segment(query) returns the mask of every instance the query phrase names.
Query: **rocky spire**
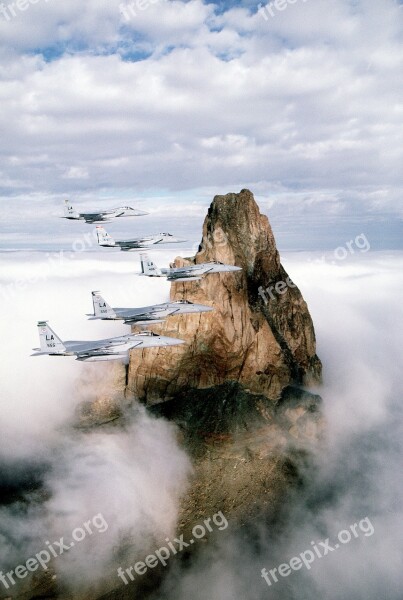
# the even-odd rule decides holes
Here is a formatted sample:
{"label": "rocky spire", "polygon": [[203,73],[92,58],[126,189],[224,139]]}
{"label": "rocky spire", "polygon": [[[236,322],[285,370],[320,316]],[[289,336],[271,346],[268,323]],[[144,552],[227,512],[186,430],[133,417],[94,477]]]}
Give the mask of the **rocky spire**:
{"label": "rocky spire", "polygon": [[[174,317],[152,329],[164,335],[172,335],[186,340],[187,344],[179,347],[147,349],[130,360],[128,378],[128,392],[148,403],[161,402],[189,388],[206,388],[235,380],[253,392],[261,393],[273,400],[278,399],[283,389],[290,384],[301,384],[320,380],[321,364],[316,354],[314,327],[306,304],[296,284],[290,280],[280,261],[273,234],[267,217],[261,214],[252,194],[249,190],[214,197],[204,222],[202,242],[195,257],[191,259],[176,258],[175,266],[206,262],[212,260],[242,266],[243,272],[217,274],[205,277],[201,281],[179,282],[171,284],[171,300],[184,299],[213,306],[214,312]],[[271,286],[269,293],[258,294]]]}

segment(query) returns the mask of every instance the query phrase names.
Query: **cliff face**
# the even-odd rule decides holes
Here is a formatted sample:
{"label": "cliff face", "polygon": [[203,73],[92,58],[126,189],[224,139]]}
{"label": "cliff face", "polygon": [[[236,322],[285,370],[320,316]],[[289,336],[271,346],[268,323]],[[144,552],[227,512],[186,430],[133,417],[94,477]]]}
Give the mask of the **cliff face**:
{"label": "cliff face", "polygon": [[234,521],[245,522],[263,511],[269,515],[282,503],[286,495],[297,482],[299,457],[319,444],[323,433],[323,420],[321,412],[321,397],[291,386],[284,389],[279,400],[275,404],[263,394],[252,394],[236,381],[205,389],[190,390],[177,395],[174,399],[149,407],[150,413],[176,423],[180,431],[179,440],[191,457],[194,469],[188,492],[182,500],[179,525],[179,531],[188,533],[189,527],[206,514],[212,514],[221,510]]}
{"label": "cliff face", "polygon": [[[215,310],[210,313],[173,317],[152,329],[164,335],[172,335],[186,340],[186,345],[168,349],[158,348],[144,350],[140,358],[138,351],[130,362],[128,377],[128,393],[151,404],[173,397],[178,393],[191,388],[205,388],[221,384],[227,381],[237,381],[253,392],[262,393],[272,400],[278,399],[284,386],[320,380],[321,364],[316,354],[314,328],[307,306],[300,292],[282,267],[272,231],[267,217],[261,214],[251,191],[243,190],[238,194],[232,193],[214,198],[203,225],[203,238],[197,254],[193,259],[175,259],[175,266],[206,262],[214,260],[242,267],[243,272],[215,274],[204,277],[201,281],[179,282],[171,284],[171,300],[184,299],[213,306]],[[264,290],[273,285],[263,298],[259,293],[259,288]]]}

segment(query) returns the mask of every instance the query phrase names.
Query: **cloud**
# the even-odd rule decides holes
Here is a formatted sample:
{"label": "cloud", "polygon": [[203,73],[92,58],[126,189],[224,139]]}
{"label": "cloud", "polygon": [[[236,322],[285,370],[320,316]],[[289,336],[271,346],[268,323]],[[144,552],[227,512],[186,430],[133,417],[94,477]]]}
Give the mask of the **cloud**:
{"label": "cloud", "polygon": [[[37,320],[48,320],[57,333],[64,339],[99,339],[121,335],[128,333],[128,327],[118,323],[100,321],[90,322],[85,315],[92,312],[91,290],[101,290],[113,306],[143,306],[168,300],[169,294],[169,284],[165,281],[145,280],[135,275],[140,269],[138,255],[116,253],[112,256],[92,255],[80,252],[61,255],[56,253],[8,253],[0,254],[2,267],[0,281],[0,295],[2,310],[7,317],[2,333],[7,349],[0,364],[0,376],[3,383],[3,395],[9,400],[4,404],[2,413],[3,433],[0,448],[0,456],[16,456],[26,458],[33,454],[46,454],[47,444],[52,444],[59,434],[59,428],[72,419],[78,400],[71,393],[74,382],[84,380],[87,366],[69,358],[31,357],[32,348],[38,346]],[[165,263],[168,252],[159,254]],[[21,439],[25,442],[16,446],[15,439]],[[99,373],[105,372],[100,363]]]}
{"label": "cloud", "polygon": [[[3,489],[10,504],[2,507],[2,568],[15,566],[45,548],[45,542],[69,537],[73,530],[102,512],[109,530],[89,536],[53,565],[59,575],[79,584],[97,580],[100,572],[106,575],[120,545],[137,557],[161,535],[169,537],[175,526],[179,497],[186,487],[189,461],[177,444],[171,425],[151,419],[140,410],[134,412],[124,429],[114,428],[87,433],[71,429],[79,403],[101,397],[110,398],[117,389],[115,367],[110,371],[106,365],[82,365],[70,359],[29,358],[31,348],[37,344],[35,318],[48,318],[61,337],[89,339],[126,332],[121,324],[87,322],[84,314],[90,311],[90,289],[100,289],[112,305],[143,305],[167,299],[169,288],[164,281],[143,281],[133,275],[133,256],[78,255],[61,269],[2,298],[2,306],[8,318],[3,336],[8,346],[0,365],[3,390],[1,456]],[[261,568],[274,568],[309,547],[312,540],[324,540],[368,515],[375,528],[374,536],[352,542],[337,553],[322,559],[308,573],[296,573],[269,589],[274,598],[299,598],[301,590],[315,599],[335,600],[340,590],[353,600],[363,593],[370,599],[381,597],[387,580],[390,600],[398,600],[400,575],[395,557],[401,552],[401,511],[394,500],[400,495],[399,462],[402,448],[398,401],[401,390],[400,333],[396,325],[403,315],[399,296],[403,255],[369,250],[335,262],[310,253],[286,254],[282,261],[307,300],[316,328],[319,354],[324,364],[325,387],[321,388],[328,425],[325,445],[314,458],[313,469],[300,465],[305,485],[284,504],[283,526],[251,525],[249,541],[221,534],[211,551],[202,552],[194,566],[173,580],[167,579],[166,599],[173,584],[176,600],[187,597],[192,589],[195,599],[243,597],[252,600],[267,597],[267,587],[260,575]],[[46,254],[2,253],[2,283],[36,277],[45,271]],[[152,257],[163,265],[170,261],[171,252],[158,250]],[[38,503],[38,485],[44,485],[48,495]],[[25,497],[24,503],[14,501],[17,493]]]}
{"label": "cloud", "polygon": [[[176,429],[168,423],[150,417],[136,404],[130,408],[124,398],[125,367],[119,363],[83,365],[71,358],[31,357],[31,348],[38,345],[36,319],[49,319],[56,331],[65,339],[96,339],[128,333],[129,328],[115,323],[89,322],[84,314],[91,311],[90,289],[101,289],[113,305],[141,306],[168,299],[167,282],[144,281],[133,274],[133,261],[89,258],[79,254],[48,272],[46,253],[27,255],[5,253],[0,256],[2,266],[0,284],[2,308],[7,317],[2,330],[4,349],[0,369],[2,384],[2,433],[0,445],[0,486],[2,493],[0,544],[0,570],[7,572],[48,547],[45,542],[57,541],[62,537],[70,544],[73,531],[100,513],[109,527],[102,533],[96,530],[64,555],[56,558],[52,565],[58,576],[72,585],[96,585],[107,576],[111,563],[115,564],[117,548],[138,556],[163,537],[173,535],[178,512],[179,498],[186,488],[191,468],[187,455],[178,446]],[[89,403],[96,401],[98,406],[117,404],[125,414],[125,425],[86,431],[76,428],[78,417]],[[18,285],[3,289],[17,280]]]}
{"label": "cloud", "polygon": [[89,175],[87,169],[80,167],[70,167],[68,170],[62,177],[68,179],[88,179]]}
{"label": "cloud", "polygon": [[[190,197],[195,189],[248,186],[268,191],[280,184],[294,206],[300,191],[319,199],[325,190],[362,215],[382,206],[393,214],[402,214],[398,206],[402,192],[401,163],[401,48],[400,23],[403,11],[391,0],[377,6],[369,0],[296,3],[266,22],[249,8],[219,7],[198,1],[154,3],[128,21],[120,15],[118,2],[60,4],[56,1],[36,4],[9,23],[0,23],[3,30],[17,42],[13,52],[3,49],[2,138],[0,145],[4,166],[0,181],[5,200],[27,192],[39,194],[82,193],[104,189],[116,194],[131,191],[185,190]],[[61,51],[45,50],[60,44]]]}
{"label": "cloud", "polygon": [[[252,523],[239,534],[229,528],[228,535],[217,538],[215,546],[198,554],[191,567],[172,573],[160,594],[160,598],[181,600],[192,596],[196,600],[241,598],[259,600],[269,597],[275,600],[294,600],[307,597],[317,600],[335,600],[341,597],[398,600],[401,594],[402,582],[400,559],[402,552],[402,509],[397,499],[401,497],[402,483],[399,476],[402,451],[401,370],[400,331],[397,326],[403,315],[398,291],[401,287],[402,254],[370,253],[334,265],[308,262],[308,254],[289,254],[283,259],[287,270],[302,290],[312,315],[318,340],[318,353],[324,364],[324,386],[317,389],[323,398],[327,426],[324,443],[307,463],[304,458],[299,467],[302,483],[284,499],[283,509],[275,515],[263,515],[260,521]],[[261,577],[261,569],[273,569],[317,544],[327,539],[334,548],[338,533],[368,517],[373,527],[373,535],[361,535],[312,563],[311,570],[294,571],[269,587]]]}

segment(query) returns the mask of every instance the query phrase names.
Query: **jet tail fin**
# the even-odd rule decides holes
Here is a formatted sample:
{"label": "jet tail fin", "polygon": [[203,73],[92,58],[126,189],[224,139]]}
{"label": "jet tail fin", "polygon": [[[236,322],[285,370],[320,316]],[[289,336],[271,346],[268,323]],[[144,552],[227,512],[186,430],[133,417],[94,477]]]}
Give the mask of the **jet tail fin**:
{"label": "jet tail fin", "polygon": [[115,241],[106,231],[102,226],[98,226],[96,227],[98,243],[101,246],[116,246]]}
{"label": "jet tail fin", "polygon": [[50,327],[46,321],[38,321],[37,325],[39,334],[40,344],[40,352],[47,354],[62,354],[66,352],[66,347],[61,340],[57,335]]}
{"label": "jet tail fin", "polygon": [[116,314],[114,310],[110,306],[103,298],[98,291],[92,291],[92,297],[94,313],[93,317],[102,319],[112,318],[116,318]]}
{"label": "jet tail fin", "polygon": [[151,261],[146,253],[145,253],[140,254],[140,255],[142,274],[143,274],[147,276],[161,276],[162,274],[161,270],[157,267],[153,261]]}
{"label": "jet tail fin", "polygon": [[66,219],[67,218],[74,219],[78,219],[80,214],[76,212],[73,207],[70,201],[66,199],[64,209]]}

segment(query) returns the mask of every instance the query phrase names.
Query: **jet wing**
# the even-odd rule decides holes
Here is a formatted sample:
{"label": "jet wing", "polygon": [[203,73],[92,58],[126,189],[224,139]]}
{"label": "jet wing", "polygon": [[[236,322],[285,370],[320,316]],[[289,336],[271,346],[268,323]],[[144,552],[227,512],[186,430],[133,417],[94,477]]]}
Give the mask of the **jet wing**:
{"label": "jet wing", "polygon": [[147,237],[143,238],[139,238],[134,240],[131,240],[140,246],[145,245],[151,245],[156,244],[162,241],[164,239],[161,237]]}
{"label": "jet wing", "polygon": [[176,282],[177,282],[198,281],[202,279],[202,277],[192,276],[190,275],[186,278],[183,274],[179,276],[172,276],[172,275],[167,277],[167,281]]}
{"label": "jet wing", "polygon": [[177,308],[170,308],[164,305],[163,306],[153,307],[148,307],[145,309],[135,309],[131,311],[120,312],[120,316],[124,318],[124,324],[152,324],[164,322],[167,317],[176,313],[181,309]]}
{"label": "jet wing", "polygon": [[139,249],[143,246],[141,246],[141,242],[137,240],[120,240],[115,243],[123,250],[134,249]]}
{"label": "jet wing", "polygon": [[[126,323],[128,322],[132,322],[134,323],[139,320],[146,322],[150,321],[155,322],[160,319],[164,320],[167,312],[166,310],[163,311],[161,310],[153,312],[153,311],[137,313],[128,313],[121,315],[124,319]],[[164,314],[163,318],[161,315],[162,311]],[[161,322],[163,321],[158,321]]]}
{"label": "jet wing", "polygon": [[127,308],[114,307],[113,310],[115,311],[116,315],[123,319],[129,320],[143,317],[147,317],[152,312],[152,307],[145,307],[129,309]]}
{"label": "jet wing", "polygon": [[211,269],[202,268],[195,266],[180,268],[171,271],[167,276],[167,281],[192,281],[201,280],[203,275],[211,270]]}
{"label": "jet wing", "polygon": [[[77,360],[84,361],[91,358],[104,357],[106,361],[107,357],[113,358],[117,358],[127,351],[143,345],[143,340],[130,339],[130,335],[119,340],[107,341],[107,345],[101,346],[97,348],[83,348],[75,352]],[[123,344],[128,346],[121,352],[117,351],[116,346],[122,346]]]}
{"label": "jet wing", "polygon": [[76,355],[77,360],[85,360],[86,358],[104,356],[115,356],[119,354],[111,350],[105,349],[98,349],[100,350],[83,351],[77,352]]}
{"label": "jet wing", "polygon": [[[79,216],[84,219],[88,223],[92,223],[108,221],[115,217],[119,217],[125,214],[128,207],[121,207],[123,208],[110,209],[110,210],[94,212],[95,213],[80,213]],[[132,216],[140,216],[147,215],[148,213],[138,210],[130,208]]]}
{"label": "jet wing", "polygon": [[143,317],[146,319],[154,319],[163,317],[168,316],[177,312],[181,309],[176,307],[178,306],[173,306],[169,303],[166,304],[156,305],[155,306],[145,307],[141,309],[133,309],[133,311],[129,311],[122,313],[125,318],[129,318]]}
{"label": "jet wing", "polygon": [[[145,337],[140,341],[133,345],[130,349],[137,348],[141,348],[139,347],[145,348],[154,347],[167,346],[174,345],[168,341],[168,338],[164,339],[165,338],[159,338],[159,340],[157,341],[153,339],[154,335],[149,336],[151,337]],[[174,337],[169,339],[173,342],[174,341]]]}
{"label": "jet wing", "polygon": [[189,276],[191,275],[191,271],[190,268],[180,267],[182,268],[168,269],[167,270],[167,274],[169,277],[176,276],[185,276],[189,274]]}
{"label": "jet wing", "polygon": [[84,218],[87,223],[92,223],[104,221],[108,220],[108,218],[114,213],[107,211],[102,211],[104,212],[92,213],[80,213],[80,217]]}
{"label": "jet wing", "polygon": [[136,249],[150,246],[156,244],[158,244],[164,241],[164,237],[156,237],[158,236],[150,237],[133,239],[131,240],[120,240],[115,242],[120,246],[122,250]]}
{"label": "jet wing", "polygon": [[185,343],[185,341],[183,340],[170,337],[161,336],[152,332],[144,331],[137,334],[132,334],[129,338],[131,337],[137,344],[132,347],[141,347],[146,348],[150,347],[171,346]]}
{"label": "jet wing", "polygon": [[94,341],[88,341],[83,342],[79,341],[69,341],[63,342],[68,352],[76,354],[87,354],[93,352],[108,350],[112,349],[116,346],[120,346],[127,343],[131,336],[123,336],[119,338],[113,338]]}
{"label": "jet wing", "polygon": [[157,319],[139,320],[132,318],[125,318],[124,323],[124,324],[129,325],[143,325],[148,326],[164,322],[166,320],[164,319]]}

